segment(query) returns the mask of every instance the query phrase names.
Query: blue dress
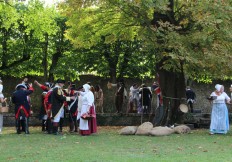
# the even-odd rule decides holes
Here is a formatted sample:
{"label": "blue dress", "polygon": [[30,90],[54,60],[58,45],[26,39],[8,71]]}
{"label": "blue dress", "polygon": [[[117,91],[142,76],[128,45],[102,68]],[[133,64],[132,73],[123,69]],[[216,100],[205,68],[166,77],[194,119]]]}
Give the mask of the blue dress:
{"label": "blue dress", "polygon": [[228,95],[224,92],[220,95],[218,97],[214,91],[210,96],[217,96],[217,100],[216,98],[213,102],[211,117],[210,131],[211,133],[215,133],[226,134],[229,129],[229,123],[228,110],[225,101],[230,99]]}

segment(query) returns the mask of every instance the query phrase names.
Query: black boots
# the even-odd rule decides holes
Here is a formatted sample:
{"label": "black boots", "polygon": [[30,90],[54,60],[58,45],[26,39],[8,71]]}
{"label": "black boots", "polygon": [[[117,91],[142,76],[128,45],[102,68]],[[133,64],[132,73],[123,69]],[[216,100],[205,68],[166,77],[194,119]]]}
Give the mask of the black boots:
{"label": "black boots", "polygon": [[60,118],[59,127],[59,132],[62,132],[63,129],[61,128],[63,128],[64,118]]}
{"label": "black boots", "polygon": [[46,120],[42,120],[42,130],[43,132],[46,131]]}
{"label": "black boots", "polygon": [[48,134],[52,134],[52,124],[51,119],[48,118],[46,122],[46,130]]}
{"label": "black boots", "polygon": [[17,120],[16,118],[16,124],[15,122],[16,130],[17,134],[20,134],[21,133],[20,126],[20,120]]}
{"label": "black boots", "polygon": [[74,132],[78,132],[78,130],[77,121],[75,119],[74,124]]}
{"label": "black boots", "polygon": [[[16,130],[17,134],[21,134],[21,131],[24,131],[26,133],[24,134],[29,134],[29,118],[25,118],[24,120],[20,120],[16,119],[16,125],[15,123],[16,127]],[[22,130],[19,128],[22,127]]]}
{"label": "black boots", "polygon": [[53,122],[53,134],[55,135],[59,135],[58,130],[58,124],[60,123],[56,122]]}
{"label": "black boots", "polygon": [[70,132],[74,132],[74,123],[72,121],[70,124]]}
{"label": "black boots", "polygon": [[25,134],[29,134],[29,118],[25,118]]}

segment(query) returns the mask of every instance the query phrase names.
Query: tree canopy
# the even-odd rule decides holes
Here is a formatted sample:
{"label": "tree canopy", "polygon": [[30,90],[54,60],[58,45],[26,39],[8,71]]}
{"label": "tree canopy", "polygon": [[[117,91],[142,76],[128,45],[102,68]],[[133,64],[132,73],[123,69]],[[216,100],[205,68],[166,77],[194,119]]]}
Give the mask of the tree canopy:
{"label": "tree canopy", "polygon": [[[99,45],[99,43],[104,45],[104,50],[100,53],[105,53],[109,56],[122,56],[124,61],[128,58],[122,51],[121,43],[125,41],[132,41],[137,40],[139,45],[132,48],[139,54],[135,56],[142,55],[143,60],[136,58],[138,66],[142,64],[149,67],[147,71],[143,71],[142,74],[151,74],[154,78],[157,71],[160,84],[164,98],[164,105],[166,108],[166,119],[164,124],[175,122],[179,120],[178,107],[181,102],[181,98],[185,97],[185,93],[186,79],[190,78],[199,81],[209,82],[213,79],[227,79],[231,77],[230,59],[231,59],[231,32],[230,28],[231,24],[231,13],[232,9],[230,0],[210,0],[206,1],[190,0],[115,0],[108,1],[106,0],[95,1],[91,0],[69,0],[65,5],[63,13],[70,18],[67,23],[70,27],[67,31],[66,35],[71,41],[76,48],[83,48],[88,49]],[[113,57],[108,63],[109,69],[120,69],[122,65],[117,57]],[[110,76],[121,76],[120,71],[116,71]],[[117,47],[112,50],[105,50],[112,46]],[[151,65],[144,60],[150,60]],[[122,68],[125,72],[129,69]]]}
{"label": "tree canopy", "polygon": [[143,1],[137,0],[128,1],[122,0],[102,1],[91,1],[71,0],[67,2],[64,12],[70,18],[67,24],[71,27],[67,31],[67,36],[72,42],[76,48],[82,47],[87,48],[93,47],[102,42],[102,37],[104,37],[104,43],[109,45],[119,41],[131,41],[135,38],[143,43],[140,48],[148,54],[152,53],[151,61],[158,62],[163,59],[162,68],[174,71],[181,71],[182,67],[185,73],[192,79],[203,80],[221,78],[219,79],[230,77],[231,72],[229,65],[231,46],[231,30],[228,29],[231,25],[231,1],[215,1],[213,0],[205,1],[166,0],[162,1],[144,0]]}
{"label": "tree canopy", "polygon": [[[67,78],[73,80],[77,79],[79,74],[88,73],[92,73],[109,78],[113,81],[123,77],[131,77],[143,79],[147,77],[153,78],[159,80],[166,108],[170,102],[169,98],[175,98],[179,99],[185,97],[185,93],[186,79],[193,79],[199,81],[209,82],[215,79],[230,79],[232,70],[230,66],[232,42],[232,32],[230,29],[232,21],[232,0],[209,0],[205,1],[195,0],[102,0],[68,0],[56,6],[45,7],[39,0],[30,0],[29,3],[24,3],[8,0],[10,1],[0,1],[0,57],[1,61],[0,68],[0,74],[21,77],[28,75],[44,76],[46,80],[53,81],[56,77]],[[166,119],[174,121],[178,118],[178,108],[180,101],[175,99],[169,107],[172,107],[170,112],[167,107]]]}

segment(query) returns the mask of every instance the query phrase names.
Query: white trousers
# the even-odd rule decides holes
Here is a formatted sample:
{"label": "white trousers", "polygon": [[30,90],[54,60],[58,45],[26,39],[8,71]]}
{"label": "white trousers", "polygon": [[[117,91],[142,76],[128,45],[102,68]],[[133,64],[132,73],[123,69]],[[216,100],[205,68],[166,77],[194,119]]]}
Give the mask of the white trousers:
{"label": "white trousers", "polygon": [[64,118],[64,111],[63,107],[62,107],[54,118],[53,122],[59,122],[60,120],[60,118]]}
{"label": "white trousers", "polygon": [[44,115],[43,118],[43,120],[47,120],[48,116],[46,115]]}

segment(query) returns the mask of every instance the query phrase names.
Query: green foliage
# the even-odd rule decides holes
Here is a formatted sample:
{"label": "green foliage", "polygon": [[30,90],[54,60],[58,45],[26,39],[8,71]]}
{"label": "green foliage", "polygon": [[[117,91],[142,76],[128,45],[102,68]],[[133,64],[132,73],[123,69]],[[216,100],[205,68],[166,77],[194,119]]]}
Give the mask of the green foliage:
{"label": "green foliage", "polygon": [[[138,34],[142,29],[137,19],[141,19],[146,24],[139,14],[142,13],[137,13],[138,7],[133,8],[134,12],[125,12],[130,10],[131,6],[125,1],[105,1],[101,1],[97,4],[93,5],[89,0],[89,6],[82,7],[73,3],[75,2],[79,5],[80,1],[68,1],[70,6],[66,7],[65,14],[70,17],[67,23],[70,27],[65,34],[72,42],[76,48],[85,48],[88,54],[84,53],[83,54],[79,53],[79,67],[85,71],[94,71],[103,76],[109,76],[110,71],[115,70],[117,77],[123,76],[126,77],[139,77],[146,72],[151,73],[150,69],[144,60],[150,55],[143,55],[142,60],[139,56],[145,53],[150,53],[146,50],[141,50],[142,47],[140,41]],[[76,10],[72,10],[70,9],[76,6]],[[147,15],[149,14],[143,12]]]}
{"label": "green foliage", "polygon": [[[9,0],[10,6],[6,3],[0,3],[0,38],[2,45],[0,48],[0,57],[2,61],[0,68],[2,74],[10,74],[14,76],[20,76],[33,74],[40,75],[50,74],[56,77],[63,75],[67,75],[71,78],[76,78],[81,73],[86,72],[95,73],[102,76],[108,77],[114,75],[118,77],[129,77],[134,76],[143,78],[148,76],[153,77],[157,68],[179,73],[183,70],[188,77],[200,81],[209,81],[213,79],[225,79],[231,77],[231,70],[230,66],[232,41],[231,22],[231,11],[232,9],[230,0],[218,1],[211,0],[207,1],[183,0],[135,0],[131,1],[123,0],[101,0],[97,1],[93,0],[71,0],[67,1],[57,8],[49,7],[45,8],[42,3],[37,0],[32,0],[28,4],[18,3]],[[47,47],[45,46],[46,42],[45,35],[48,35],[48,40]],[[46,67],[40,66],[46,62]],[[61,10],[65,16],[60,15]],[[73,44],[76,49],[71,48]],[[63,37],[65,32],[66,38]]]}
{"label": "green foliage", "polygon": [[55,68],[57,67],[55,62],[53,56],[58,50],[60,53],[57,58],[62,57],[63,51],[69,50],[70,45],[67,41],[63,39],[64,32],[66,29],[65,25],[66,19],[57,12],[59,11],[52,7],[44,7],[40,1],[36,0],[32,0],[27,3],[16,2],[12,1],[11,6],[6,3],[0,3],[0,7],[4,10],[0,10],[0,38],[2,46],[0,46],[0,57],[2,60],[2,64],[0,67],[0,71],[2,75],[9,75],[13,76],[22,77],[28,75],[49,75],[50,71],[52,76],[55,74],[51,72],[56,70]]}
{"label": "green foliage", "polygon": [[50,34],[56,34],[56,28],[54,18],[53,18],[55,13],[54,9],[45,9],[39,1],[30,1],[28,5],[21,3],[12,3],[10,6],[6,3],[0,3],[0,7],[5,10],[1,10],[0,15],[0,38],[2,43],[1,50],[1,56],[0,54],[2,60],[1,73],[6,75],[9,74],[13,76],[19,76],[17,77],[28,75],[41,75],[42,66],[38,66],[41,64],[41,41],[43,41],[43,35],[45,31]]}
{"label": "green foliage", "polygon": [[[202,80],[204,75],[209,79],[224,78],[232,73],[229,67],[231,58],[231,32],[230,28],[231,24],[231,2],[229,1],[189,1],[174,0],[156,1],[148,0],[142,1],[138,0],[130,1],[119,0],[111,1],[107,0],[103,1],[86,1],[84,7],[80,5],[80,1],[72,0],[67,3],[66,7],[66,15],[72,15],[67,23],[72,27],[67,32],[67,36],[77,48],[81,47],[88,48],[95,46],[101,41],[101,36],[105,37],[104,43],[109,44],[114,43],[117,41],[133,40],[134,37],[143,42],[142,47],[143,51],[156,51],[153,58],[149,52],[143,53],[155,63],[164,61],[161,68],[175,72],[180,72],[183,66],[185,73],[192,79]],[[155,64],[150,64],[149,69],[153,69]],[[69,10],[75,7],[79,9],[75,10]],[[133,68],[128,70],[132,72]]]}

